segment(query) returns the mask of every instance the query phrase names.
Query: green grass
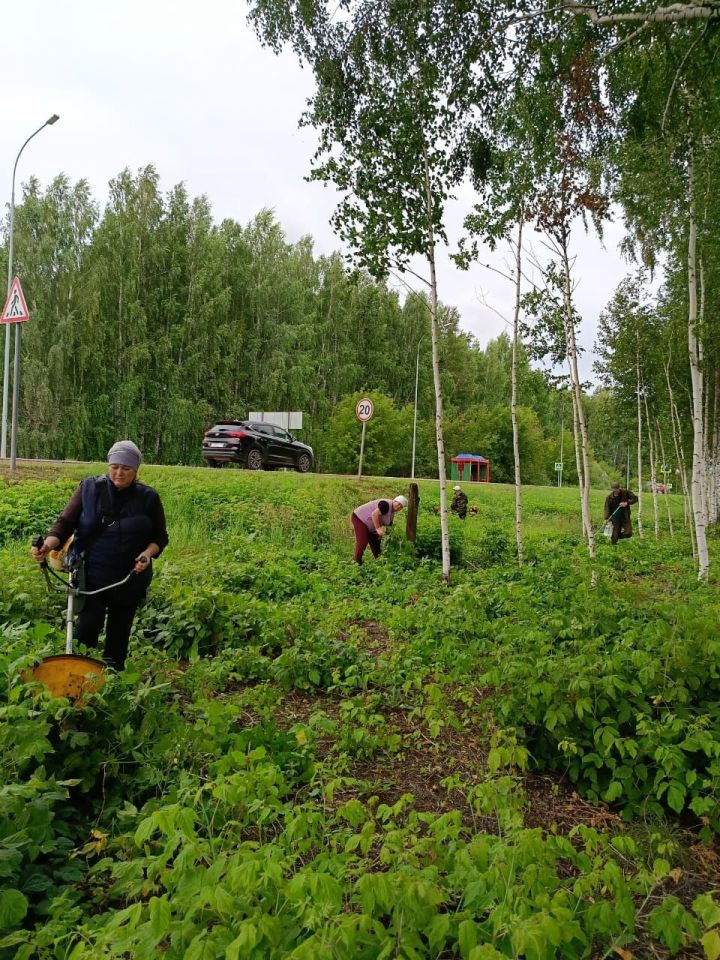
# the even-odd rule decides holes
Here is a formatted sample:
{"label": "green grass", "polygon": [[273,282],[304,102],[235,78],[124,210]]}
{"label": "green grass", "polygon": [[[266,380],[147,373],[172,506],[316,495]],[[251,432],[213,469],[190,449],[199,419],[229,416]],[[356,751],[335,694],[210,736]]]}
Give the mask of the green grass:
{"label": "green grass", "polygon": [[[451,521],[451,544],[457,560],[448,586],[440,581],[437,484],[422,480],[417,550],[404,542],[402,513],[378,560],[354,566],[350,511],[366,499],[403,492],[397,481],[144,466],[141,478],[162,492],[171,539],[136,625],[128,667],[81,711],[21,683],[23,666],[62,646],[62,599],[50,600],[27,550],[29,535],[49,522],[88,467],[46,465],[0,486],[0,672],[5,679],[0,720],[0,959],[43,957],[88,960],[104,957],[231,958],[568,958],[618,955],[616,948],[642,956],[695,956],[712,955],[718,929],[716,836],[720,825],[720,658],[718,580],[698,586],[679,499],[672,497],[678,536],[634,538],[615,547],[600,539],[594,588],[580,529],[577,489],[527,488],[524,493],[527,563],[519,570],[514,553],[512,487],[464,485],[479,515]],[[605,492],[595,493],[592,508],[600,526]]]}

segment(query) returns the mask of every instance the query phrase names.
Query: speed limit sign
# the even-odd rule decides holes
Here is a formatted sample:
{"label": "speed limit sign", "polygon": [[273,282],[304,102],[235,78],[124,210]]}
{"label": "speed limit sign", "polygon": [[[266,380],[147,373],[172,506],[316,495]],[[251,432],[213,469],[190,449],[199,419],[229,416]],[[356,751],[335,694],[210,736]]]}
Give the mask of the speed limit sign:
{"label": "speed limit sign", "polygon": [[361,398],[356,405],[356,415],[359,421],[363,422],[363,423],[368,421],[372,418],[374,411],[374,406],[372,400],[368,398]]}

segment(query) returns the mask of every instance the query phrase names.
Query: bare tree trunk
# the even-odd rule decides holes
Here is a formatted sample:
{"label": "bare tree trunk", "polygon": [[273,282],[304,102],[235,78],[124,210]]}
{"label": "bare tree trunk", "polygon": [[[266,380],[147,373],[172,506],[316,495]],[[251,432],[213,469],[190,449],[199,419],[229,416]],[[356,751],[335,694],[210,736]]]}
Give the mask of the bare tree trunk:
{"label": "bare tree trunk", "polygon": [[[579,434],[582,460],[581,510],[588,546],[589,555],[593,560],[596,555],[596,547],[590,509],[590,489],[591,485],[588,435],[582,400],[582,393],[577,358],[578,354],[577,349],[570,277],[570,265],[568,253],[568,240],[567,231],[563,229],[561,247],[564,271],[564,314],[568,356],[577,422],[577,433]],[[596,581],[596,571],[592,570],[592,583]]]}
{"label": "bare tree trunk", "polygon": [[720,404],[720,373],[716,370],[714,376],[714,394],[712,424],[712,439],[707,471],[710,486],[709,497],[709,509],[708,522],[714,526],[718,521],[720,510],[718,483],[718,473],[720,469],[720,426],[718,419]]}
{"label": "bare tree trunk", "polygon": [[700,350],[697,334],[697,292],[696,269],[697,245],[697,227],[694,208],[694,180],[693,159],[691,152],[688,170],[688,207],[689,227],[688,250],[688,343],[692,390],[693,420],[693,453],[691,491],[698,559],[698,580],[707,580],[709,572],[709,558],[706,535],[707,518],[705,509],[704,482],[703,391],[703,377],[700,365]]}
{"label": "bare tree trunk", "polygon": [[450,556],[446,469],[443,430],[443,408],[439,356],[438,313],[438,297],[434,233],[432,223],[432,191],[427,156],[424,152],[424,180],[427,216],[427,259],[430,272],[430,297],[432,360],[435,395],[435,421],[440,493],[441,546],[442,558],[442,577],[445,582],[449,581],[450,569]]}
{"label": "bare tree trunk", "polygon": [[513,331],[511,383],[511,414],[513,438],[514,469],[515,485],[515,528],[518,562],[520,566],[523,562],[522,509],[522,493],[520,465],[519,437],[517,415],[517,386],[520,306],[521,300],[523,215],[521,210],[518,226],[518,234],[516,256],[516,290]]}
{"label": "bare tree trunk", "polygon": [[[584,483],[582,458],[581,455],[581,443],[575,393],[573,391],[571,395],[573,414],[573,428],[574,448],[576,463],[576,467],[578,478],[578,485],[581,491]],[[583,535],[587,536],[587,529],[585,523],[585,518],[582,514]]]}
{"label": "bare tree trunk", "polygon": [[639,361],[639,351],[636,355],[636,386],[637,408],[637,479],[638,491],[637,489],[638,502],[637,523],[639,536],[643,537],[642,516],[642,419],[641,396],[641,385]]}
{"label": "bare tree trunk", "polygon": [[[705,372],[704,342],[702,335],[697,338],[698,365],[701,372],[701,380],[703,395],[703,457],[702,484],[705,519],[709,524],[710,508],[710,487],[711,481],[709,467],[709,446],[710,440],[709,425],[709,393]],[[705,277],[704,262],[701,256],[699,262],[700,297],[697,326],[702,330],[705,322],[705,306],[706,302],[705,289]]]}
{"label": "bare tree trunk", "polygon": [[653,506],[654,528],[656,539],[659,538],[659,509],[657,493],[656,454],[653,434],[646,393],[644,393],[644,399],[645,413],[648,433],[649,449],[650,467],[651,489]]}
{"label": "bare tree trunk", "polygon": [[[674,444],[683,494],[684,522],[687,527],[689,521],[689,515],[690,493],[687,478],[687,473],[679,414],[675,402],[669,371],[669,360],[664,365],[670,403],[671,420]],[[695,537],[694,524],[690,523],[691,543],[693,559],[697,557],[697,551]]]}
{"label": "bare tree trunk", "polygon": [[[664,482],[663,486],[664,490],[664,498],[668,520],[669,532],[671,537],[674,537],[674,533],[672,515],[668,496],[667,483],[667,472],[663,473]],[[659,419],[656,422],[660,449],[660,454],[663,466],[667,464],[661,425]]]}
{"label": "bare tree trunk", "polygon": [[417,483],[412,482],[409,486],[408,495],[408,505],[406,523],[406,538],[409,542],[416,543],[416,538],[417,519],[419,504],[419,489]]}

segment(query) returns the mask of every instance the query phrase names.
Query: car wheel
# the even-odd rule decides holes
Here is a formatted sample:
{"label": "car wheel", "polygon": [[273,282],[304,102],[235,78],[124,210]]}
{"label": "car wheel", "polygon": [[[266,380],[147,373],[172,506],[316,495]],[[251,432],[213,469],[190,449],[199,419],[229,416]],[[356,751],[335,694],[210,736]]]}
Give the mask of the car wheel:
{"label": "car wheel", "polygon": [[301,454],[297,459],[296,463],[296,467],[297,471],[303,473],[307,472],[311,469],[312,463],[310,456],[307,454]]}
{"label": "car wheel", "polygon": [[246,465],[249,470],[260,470],[263,466],[263,460],[262,451],[256,447],[250,449],[247,454]]}

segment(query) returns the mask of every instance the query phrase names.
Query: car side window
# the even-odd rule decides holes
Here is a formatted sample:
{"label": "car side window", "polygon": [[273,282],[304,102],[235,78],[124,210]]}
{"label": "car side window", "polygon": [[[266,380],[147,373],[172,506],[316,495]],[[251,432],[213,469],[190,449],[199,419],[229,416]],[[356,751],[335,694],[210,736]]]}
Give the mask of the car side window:
{"label": "car side window", "polygon": [[255,424],[254,427],[255,432],[261,433],[272,437],[272,428],[265,424]]}
{"label": "car side window", "polygon": [[290,435],[282,428],[275,427],[275,433],[277,437],[285,441],[290,441],[291,439]]}

